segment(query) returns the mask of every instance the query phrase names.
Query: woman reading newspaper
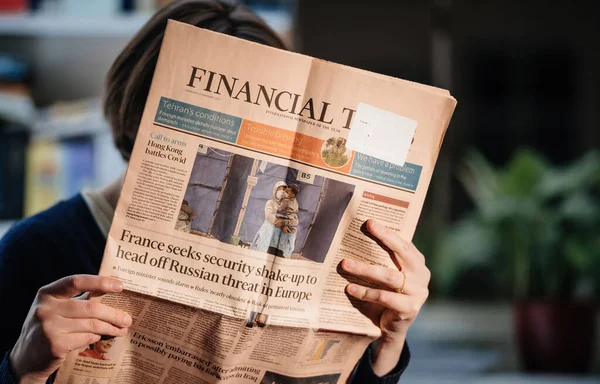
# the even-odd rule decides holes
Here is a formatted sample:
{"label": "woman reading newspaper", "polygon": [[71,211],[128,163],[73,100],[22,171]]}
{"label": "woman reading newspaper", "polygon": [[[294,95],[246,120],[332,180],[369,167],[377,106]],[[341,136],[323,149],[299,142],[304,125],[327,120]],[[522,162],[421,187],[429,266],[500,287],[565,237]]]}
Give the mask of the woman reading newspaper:
{"label": "woman reading newspaper", "polygon": [[[60,366],[70,351],[82,349],[108,337],[124,336],[132,322],[131,315],[99,303],[74,298],[84,292],[99,294],[122,291],[122,283],[111,278],[97,276],[107,235],[123,181],[122,177],[101,191],[85,191],[39,214],[21,221],[0,241],[0,301],[4,309],[2,334],[0,338],[0,360],[0,383],[42,383],[52,379],[52,375]],[[112,127],[115,143],[125,160],[130,157],[168,18],[282,49],[284,45],[274,32],[248,9],[216,0],[184,0],[172,2],[158,12],[124,49],[111,68],[106,83],[104,107],[106,116]],[[367,230],[385,246],[403,271],[344,260],[341,266],[350,274],[378,283],[388,289],[374,289],[354,284],[346,286],[347,293],[359,299],[379,304],[372,320],[381,328],[382,336],[369,346],[356,368],[351,383],[396,383],[408,364],[409,354],[405,341],[407,331],[425,301],[430,274],[425,264],[423,255],[411,244],[404,241],[381,225],[369,220]]]}

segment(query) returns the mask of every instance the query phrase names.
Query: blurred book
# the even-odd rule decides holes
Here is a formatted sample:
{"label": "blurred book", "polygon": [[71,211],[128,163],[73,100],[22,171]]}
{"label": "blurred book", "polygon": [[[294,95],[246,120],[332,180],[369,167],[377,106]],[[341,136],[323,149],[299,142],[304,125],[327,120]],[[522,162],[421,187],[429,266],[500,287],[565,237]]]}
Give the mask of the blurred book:
{"label": "blurred book", "polygon": [[38,140],[31,142],[27,149],[26,158],[25,217],[32,215],[48,208],[60,200],[68,198],[85,188],[91,188],[95,186],[95,178],[94,141],[92,136],[62,140]]}
{"label": "blurred book", "polygon": [[94,138],[78,138],[76,139],[69,139],[61,142],[62,155],[65,166],[62,176],[62,184],[61,197],[69,197],[77,193],[84,188],[93,188],[95,183],[96,169],[95,167]]}
{"label": "blurred book", "polygon": [[25,191],[24,212],[25,216],[29,216],[39,212],[49,207],[59,200],[61,195],[60,171],[62,166],[61,150],[59,142],[50,140],[44,140],[31,142],[28,146],[26,156],[26,180]]}
{"label": "blurred book", "polygon": [[60,102],[39,112],[35,123],[32,128],[32,140],[27,149],[26,183],[24,213],[28,216],[39,212],[62,200],[72,196],[84,188],[98,188],[114,180],[125,170],[125,164],[114,145],[110,128],[102,116],[101,102],[97,99],[68,102]]}

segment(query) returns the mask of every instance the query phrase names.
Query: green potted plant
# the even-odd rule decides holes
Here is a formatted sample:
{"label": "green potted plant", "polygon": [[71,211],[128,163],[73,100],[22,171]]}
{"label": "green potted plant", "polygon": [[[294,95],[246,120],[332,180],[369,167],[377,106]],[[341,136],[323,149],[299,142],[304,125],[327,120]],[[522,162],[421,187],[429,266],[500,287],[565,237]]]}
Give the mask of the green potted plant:
{"label": "green potted plant", "polygon": [[470,152],[459,172],[459,179],[476,207],[473,211],[447,229],[436,244],[433,272],[437,280],[437,288],[442,291],[450,289],[459,274],[479,266],[491,272],[495,291],[500,297],[513,299],[515,332],[524,368],[529,371],[584,372],[590,369],[593,355],[596,311],[595,299],[600,291],[600,153],[590,152],[568,166],[560,168],[551,166],[541,155],[529,150],[521,150],[516,153],[504,168],[496,169],[479,153]]}

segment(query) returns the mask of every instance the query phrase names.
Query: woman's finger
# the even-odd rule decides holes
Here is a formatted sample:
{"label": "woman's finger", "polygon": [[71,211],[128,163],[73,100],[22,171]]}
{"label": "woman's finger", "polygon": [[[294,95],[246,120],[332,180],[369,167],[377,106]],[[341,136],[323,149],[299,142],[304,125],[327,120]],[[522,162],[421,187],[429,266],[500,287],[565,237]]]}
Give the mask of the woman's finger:
{"label": "woman's finger", "polygon": [[387,308],[397,314],[402,319],[407,319],[416,315],[420,308],[418,301],[413,299],[409,296],[385,290],[366,287],[355,284],[350,284],[346,287],[346,291],[352,296],[360,300],[375,303]]}
{"label": "woman's finger", "polygon": [[80,274],[82,275],[74,275],[65,277],[41,288],[39,292],[43,294],[51,295],[60,298],[71,298],[84,292],[111,293],[117,293],[123,291],[123,285],[119,280],[105,276],[87,275]]}
{"label": "woman's finger", "polygon": [[80,319],[82,318],[95,319],[111,324],[119,328],[128,327],[132,324],[132,319],[130,315],[123,311],[106,305],[94,300],[61,300],[56,303],[56,309],[58,314],[65,318]]}
{"label": "woman's finger", "polygon": [[356,261],[348,259],[344,259],[342,262],[342,268],[347,272],[357,277],[386,286],[394,290],[402,289],[404,294],[409,294],[412,288],[421,283],[418,279],[414,279],[412,286],[408,285],[407,282],[408,278],[405,271],[404,273],[396,269]]}
{"label": "woman's finger", "polygon": [[71,333],[63,338],[61,342],[64,343],[64,347],[67,351],[71,351],[85,347],[95,343],[101,339],[101,335],[97,334],[89,333]]}
{"label": "woman's finger", "polygon": [[394,232],[375,220],[371,219],[367,221],[367,230],[381,242],[386,247],[395,253],[400,260],[401,263],[409,263],[413,265],[422,264],[424,263],[424,256],[416,248],[413,244],[403,239]]}
{"label": "woman's finger", "polygon": [[106,322],[93,318],[84,318],[82,319],[63,319],[58,327],[66,334],[77,333],[89,333],[97,335],[112,336],[118,337],[123,336],[127,333],[127,328],[120,328]]}

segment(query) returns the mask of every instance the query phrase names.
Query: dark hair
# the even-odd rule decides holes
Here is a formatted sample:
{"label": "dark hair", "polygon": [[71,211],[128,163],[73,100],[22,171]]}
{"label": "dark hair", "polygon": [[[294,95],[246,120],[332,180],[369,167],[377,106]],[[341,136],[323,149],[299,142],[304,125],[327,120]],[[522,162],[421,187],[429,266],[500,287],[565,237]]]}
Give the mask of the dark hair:
{"label": "dark hair", "polygon": [[294,195],[298,195],[299,191],[299,186],[295,184],[290,184],[287,186],[291,189],[294,194]]}
{"label": "dark hair", "polygon": [[229,1],[221,0],[175,0],[160,9],[133,38],[119,55],[108,72],[105,85],[104,114],[111,126],[115,145],[125,160],[129,160],[151,83],[168,19],[171,19],[203,28],[281,49],[287,49],[284,43],[271,28],[267,26],[263,20],[246,7]]}

